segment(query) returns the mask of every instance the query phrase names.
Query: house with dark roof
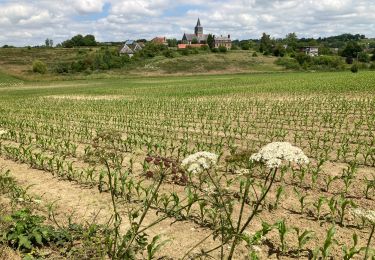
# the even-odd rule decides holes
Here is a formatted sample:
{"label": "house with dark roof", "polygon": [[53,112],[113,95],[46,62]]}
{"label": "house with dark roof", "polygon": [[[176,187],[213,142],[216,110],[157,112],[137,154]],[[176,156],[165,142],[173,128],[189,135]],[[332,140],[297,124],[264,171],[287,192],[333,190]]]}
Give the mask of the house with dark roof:
{"label": "house with dark roof", "polygon": [[129,57],[131,57],[137,52],[143,49],[142,45],[145,46],[142,44],[137,42],[133,40],[127,40],[124,45],[121,49],[120,51],[120,55],[124,55],[125,54],[129,55]]}

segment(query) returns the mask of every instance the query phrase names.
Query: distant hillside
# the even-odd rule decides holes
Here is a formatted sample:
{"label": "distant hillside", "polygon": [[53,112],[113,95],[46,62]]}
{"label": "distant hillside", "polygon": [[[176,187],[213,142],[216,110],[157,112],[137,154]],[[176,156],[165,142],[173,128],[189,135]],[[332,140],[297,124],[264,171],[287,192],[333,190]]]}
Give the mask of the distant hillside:
{"label": "distant hillside", "polygon": [[[275,64],[276,58],[259,55],[259,57],[253,57],[253,51],[230,51],[226,53],[202,53],[186,56],[180,56],[173,58],[167,58],[164,56],[157,56],[153,58],[134,61],[130,62],[120,69],[115,69],[107,71],[98,71],[94,73],[102,76],[109,75],[113,76],[118,75],[162,75],[175,74],[179,75],[202,74],[231,73],[268,72],[280,71],[284,68]],[[28,79],[39,79],[61,77],[81,77],[87,75],[85,73],[71,74],[62,76],[54,72],[54,68],[59,64],[73,62],[77,60],[88,53],[94,53],[99,48],[74,48],[70,49],[54,48],[6,48],[0,49],[0,70],[12,75]],[[36,60],[40,60],[47,64],[48,72],[46,75],[39,75],[32,72],[32,63]],[[117,51],[117,48],[113,46],[112,51]]]}

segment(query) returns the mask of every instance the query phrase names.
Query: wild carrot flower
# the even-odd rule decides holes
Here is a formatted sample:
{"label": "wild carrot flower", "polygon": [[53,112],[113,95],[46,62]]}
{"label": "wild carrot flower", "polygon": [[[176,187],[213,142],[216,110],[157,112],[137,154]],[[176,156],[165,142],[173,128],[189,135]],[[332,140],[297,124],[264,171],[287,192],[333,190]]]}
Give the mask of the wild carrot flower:
{"label": "wild carrot flower", "polygon": [[217,164],[218,159],[218,155],[208,152],[198,152],[187,157],[182,161],[181,166],[189,172],[189,173],[198,174],[213,167]]}
{"label": "wild carrot flower", "polygon": [[293,162],[299,164],[309,164],[309,159],[303,152],[300,148],[294,146],[287,142],[273,142],[261,148],[259,152],[254,154],[250,158],[250,160],[265,163],[268,168],[279,168],[283,162]]}
{"label": "wild carrot flower", "polygon": [[1,129],[0,130],[0,136],[2,136],[2,135],[7,133],[9,131]]}
{"label": "wild carrot flower", "polygon": [[360,218],[369,222],[373,225],[375,225],[375,211],[373,210],[368,210],[361,208],[352,208],[351,207],[350,212],[354,217]]}

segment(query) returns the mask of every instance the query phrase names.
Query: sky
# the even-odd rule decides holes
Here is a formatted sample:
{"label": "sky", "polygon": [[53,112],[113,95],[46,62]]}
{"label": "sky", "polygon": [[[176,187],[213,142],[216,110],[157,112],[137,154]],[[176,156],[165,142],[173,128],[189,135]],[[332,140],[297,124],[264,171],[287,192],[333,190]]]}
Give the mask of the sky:
{"label": "sky", "polygon": [[342,34],[343,33],[364,34],[369,37],[375,37],[375,0],[226,0],[84,0],[0,0],[0,46],[7,44],[16,46],[43,45],[46,38],[53,39],[55,44],[72,37],[77,34],[92,34],[100,41],[124,41],[128,39],[151,39],[157,36],[164,36],[171,38],[181,39],[184,32],[192,33],[198,17],[200,17],[204,32],[219,35],[226,35],[230,34],[232,39],[240,39],[259,38],[264,31],[277,39],[289,33],[294,32],[300,37],[322,37]]}

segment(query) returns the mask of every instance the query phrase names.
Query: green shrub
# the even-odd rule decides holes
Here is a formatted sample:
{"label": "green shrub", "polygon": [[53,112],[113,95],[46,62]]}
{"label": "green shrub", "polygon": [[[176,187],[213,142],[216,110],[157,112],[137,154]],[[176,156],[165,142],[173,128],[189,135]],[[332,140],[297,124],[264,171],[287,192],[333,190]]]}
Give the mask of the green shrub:
{"label": "green shrub", "polygon": [[210,49],[208,45],[204,45],[199,48],[203,51],[209,51]]}
{"label": "green shrub", "polygon": [[370,61],[370,56],[365,52],[360,52],[358,55],[358,59],[360,62],[364,62],[366,63]]}
{"label": "green shrub", "polygon": [[227,47],[223,46],[219,46],[219,52],[224,53],[228,52],[227,51]]}
{"label": "green shrub", "polygon": [[375,62],[371,63],[371,64],[369,68],[371,70],[375,70]]}
{"label": "green shrub", "polygon": [[35,60],[33,63],[33,72],[36,73],[45,74],[47,71],[47,65],[43,62],[39,60]]}
{"label": "green shrub", "polygon": [[354,63],[356,64],[353,64],[351,68],[351,72],[356,73],[360,70],[359,69],[358,64]]}
{"label": "green shrub", "polygon": [[258,56],[257,52],[253,52],[252,57],[258,57]]}
{"label": "green shrub", "polygon": [[164,56],[168,58],[172,58],[176,57],[176,52],[169,49],[168,49],[164,51],[163,54]]}
{"label": "green shrub", "polygon": [[218,53],[219,51],[219,49],[217,48],[213,48],[212,51],[214,53]]}
{"label": "green shrub", "polygon": [[292,58],[282,57],[284,58],[279,58],[276,62],[277,65],[284,66],[286,69],[297,70],[301,69],[301,67],[297,60]]}
{"label": "green shrub", "polygon": [[68,63],[58,63],[55,68],[54,71],[57,73],[61,74],[65,74],[69,73],[70,69],[70,64]]}

